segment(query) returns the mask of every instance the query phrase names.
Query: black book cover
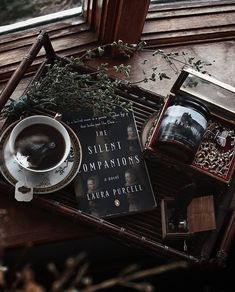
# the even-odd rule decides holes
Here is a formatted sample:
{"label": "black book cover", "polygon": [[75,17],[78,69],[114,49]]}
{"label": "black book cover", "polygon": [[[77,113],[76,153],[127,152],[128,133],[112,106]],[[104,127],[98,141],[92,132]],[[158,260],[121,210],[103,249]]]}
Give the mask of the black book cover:
{"label": "black book cover", "polygon": [[153,192],[144,160],[133,114],[132,112],[117,111],[115,118],[111,118],[104,115],[95,116],[91,110],[83,109],[78,112],[70,112],[63,115],[63,119],[74,131],[78,136],[80,140],[82,148],[82,163],[79,172],[74,181],[75,192],[78,202],[78,209],[98,217],[108,217],[140,212],[153,209],[156,205],[156,201]]}

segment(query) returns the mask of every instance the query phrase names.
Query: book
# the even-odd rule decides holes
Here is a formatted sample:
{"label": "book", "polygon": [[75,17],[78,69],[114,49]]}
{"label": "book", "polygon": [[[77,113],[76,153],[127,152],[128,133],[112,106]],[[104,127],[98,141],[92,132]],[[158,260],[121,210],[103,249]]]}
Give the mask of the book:
{"label": "book", "polygon": [[93,111],[88,109],[83,109],[78,112],[70,112],[64,114],[62,120],[66,122],[75,132],[80,140],[82,148],[82,163],[78,174],[74,180],[74,184],[75,192],[78,203],[78,209],[85,212],[100,218],[118,216],[150,210],[156,207],[156,202],[144,159],[135,121],[132,111],[126,112],[120,110],[115,112],[115,117],[110,117],[103,115],[94,115]]}

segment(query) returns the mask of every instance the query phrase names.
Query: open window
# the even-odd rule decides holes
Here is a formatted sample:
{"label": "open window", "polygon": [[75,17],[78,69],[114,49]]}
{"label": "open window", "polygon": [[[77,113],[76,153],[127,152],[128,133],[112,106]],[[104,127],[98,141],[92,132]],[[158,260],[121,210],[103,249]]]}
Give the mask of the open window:
{"label": "open window", "polygon": [[25,0],[12,0],[8,1],[1,1],[0,6],[0,34],[3,34],[28,28],[50,23],[72,17],[80,15],[82,12],[82,6],[83,0],[69,0],[65,1],[59,0],[54,1],[50,0],[41,0],[37,1]]}

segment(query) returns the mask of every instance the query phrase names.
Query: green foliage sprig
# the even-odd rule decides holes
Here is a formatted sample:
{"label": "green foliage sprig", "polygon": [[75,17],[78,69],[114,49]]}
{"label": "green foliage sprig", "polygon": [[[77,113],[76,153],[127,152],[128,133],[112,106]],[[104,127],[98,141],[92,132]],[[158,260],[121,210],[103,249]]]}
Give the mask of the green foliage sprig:
{"label": "green foliage sprig", "polygon": [[[90,59],[96,57],[101,57],[104,53],[107,47],[117,48],[125,57],[130,57],[135,51],[139,50],[143,47],[142,43],[135,45],[131,45],[118,41],[111,44],[98,47],[88,51],[80,57],[75,59],[73,58],[69,59],[68,63],[56,62],[52,65],[48,65],[47,72],[45,76],[38,81],[33,83],[29,88],[24,96],[20,97],[19,100],[11,100],[2,111],[0,115],[1,119],[13,116],[18,117],[23,113],[29,113],[35,110],[42,110],[46,109],[58,112],[62,112],[72,110],[78,110],[82,107],[89,107],[94,109],[98,112],[110,115],[114,112],[116,106],[122,107],[123,110],[128,111],[132,103],[123,101],[115,92],[124,85],[129,87],[129,82],[116,78],[110,78],[108,74],[108,64],[101,64],[95,72],[81,74],[76,68],[79,66],[85,66],[85,62]],[[130,72],[130,66],[125,66],[122,64],[113,67],[115,71],[124,75],[124,77],[128,77]]]}
{"label": "green foliage sprig", "polygon": [[[30,113],[35,110],[43,110],[47,109],[61,113],[65,111],[73,110],[78,110],[83,107],[94,108],[97,112],[112,115],[117,105],[127,112],[131,107],[131,103],[125,102],[116,94],[117,90],[126,86],[131,86],[138,83],[167,79],[172,79],[166,72],[160,72],[157,66],[152,66],[152,71],[149,77],[143,69],[143,79],[136,82],[130,82],[125,79],[130,76],[131,66],[122,64],[111,67],[118,73],[122,74],[124,78],[110,78],[108,73],[109,69],[109,64],[105,63],[100,65],[95,72],[81,73],[76,68],[85,68],[88,60],[94,58],[101,57],[107,48],[115,48],[123,55],[129,58],[137,51],[145,50],[145,41],[132,45],[125,43],[120,40],[119,41],[108,44],[89,50],[81,56],[77,58],[69,58],[68,63],[60,62],[56,62],[52,65],[48,65],[47,72],[45,76],[30,86],[25,95],[16,100],[10,100],[0,114],[0,119],[11,117],[18,117],[25,113]],[[172,52],[167,54],[163,50],[152,51],[153,56],[160,56],[167,64],[172,69],[175,74],[179,74],[180,71],[187,66],[206,74],[205,66],[211,65],[199,60],[197,60],[183,52],[181,54]],[[149,60],[144,60],[142,64],[146,64]]]}

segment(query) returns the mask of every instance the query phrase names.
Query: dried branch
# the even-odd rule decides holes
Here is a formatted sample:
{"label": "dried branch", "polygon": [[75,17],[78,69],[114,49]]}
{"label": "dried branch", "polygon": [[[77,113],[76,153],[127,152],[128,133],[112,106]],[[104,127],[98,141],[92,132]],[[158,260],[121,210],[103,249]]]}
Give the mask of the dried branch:
{"label": "dried branch", "polygon": [[[51,264],[48,266],[51,272],[51,268],[53,267],[53,272],[57,271],[56,272],[56,274],[54,273],[53,274],[56,275],[56,280],[53,284],[52,287],[52,291],[61,291],[61,290],[65,284],[69,282],[69,281],[74,275],[75,271],[80,263],[85,259],[86,255],[85,253],[80,253],[77,257],[73,258],[68,258],[66,262],[65,270],[60,275],[59,273],[54,265]],[[77,283],[77,281],[81,279],[85,272],[86,272],[89,265],[86,262],[84,266],[83,264],[72,283]]]}
{"label": "dried branch", "polygon": [[[119,276],[119,277],[106,280],[101,283],[85,288],[80,290],[80,292],[94,292],[103,289],[107,289],[118,285],[123,286],[129,286],[131,285],[133,289],[134,287],[132,281],[137,280],[167,272],[173,270],[180,268],[188,268],[189,264],[185,262],[181,261],[179,262],[175,262],[157,267],[150,269],[139,271],[129,275]],[[135,287],[139,287],[138,285]]]}
{"label": "dried branch", "polygon": [[[0,119],[11,117],[19,118],[23,113],[30,114],[36,109],[42,111],[46,109],[62,113],[65,111],[76,111],[82,108],[90,108],[94,109],[99,113],[112,116],[116,107],[120,107],[125,111],[131,110],[131,102],[121,102],[116,92],[124,87],[157,80],[172,79],[166,72],[159,71],[157,66],[152,66],[152,71],[148,77],[144,69],[143,71],[144,77],[140,80],[134,82],[126,81],[126,77],[129,77],[131,70],[131,66],[121,64],[111,67],[118,73],[123,74],[123,80],[116,78],[110,78],[108,74],[109,68],[107,63],[101,64],[95,72],[81,74],[77,70],[78,66],[86,68],[86,61],[92,58],[101,57],[107,48],[115,48],[125,56],[129,57],[137,51],[144,50],[145,42],[141,42],[137,44],[127,44],[120,40],[119,41],[108,44],[89,50],[79,58],[71,58],[67,64],[60,62],[56,62],[53,66],[48,64],[48,69],[46,75],[41,79],[31,85],[25,95],[18,100],[11,100],[4,108],[0,114]],[[151,51],[153,56],[161,56],[176,75],[187,66],[206,74],[205,66],[212,65],[201,60],[197,60],[193,57],[188,56],[185,52],[180,53],[176,52],[166,53],[163,50]],[[149,61],[144,59],[143,65]]]}

